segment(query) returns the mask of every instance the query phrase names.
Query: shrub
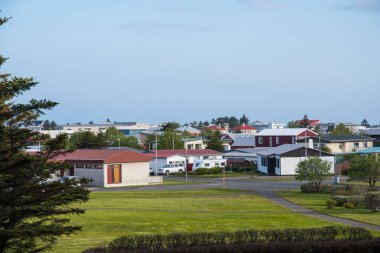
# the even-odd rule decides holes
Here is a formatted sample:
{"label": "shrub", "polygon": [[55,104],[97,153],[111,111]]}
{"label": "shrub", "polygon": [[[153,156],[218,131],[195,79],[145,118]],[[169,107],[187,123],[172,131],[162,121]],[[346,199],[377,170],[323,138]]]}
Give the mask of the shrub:
{"label": "shrub", "polygon": [[328,209],[330,209],[334,208],[336,204],[336,200],[332,199],[328,199],[326,202],[326,205]]}
{"label": "shrub", "polygon": [[317,188],[314,184],[306,183],[301,185],[301,192],[306,193],[332,193],[334,191],[334,187],[333,185],[325,184],[320,185],[320,189],[319,192]]}
{"label": "shrub", "polygon": [[339,238],[354,240],[364,240],[371,239],[371,233],[367,230],[362,228],[342,227],[337,227],[331,226],[331,227],[296,229],[270,230],[244,230],[232,232],[187,233],[182,233],[163,235],[151,235],[129,236],[124,236],[116,239],[110,242],[106,249],[107,252],[124,252],[125,249],[128,252],[140,252],[145,250],[147,252],[160,252],[165,249],[196,247],[211,245],[228,245],[235,244],[239,245],[247,243],[258,242],[263,243],[286,242],[313,242],[330,241],[334,239]]}
{"label": "shrub", "polygon": [[347,202],[343,204],[343,208],[344,207],[348,209],[352,209],[356,208],[355,204],[354,204],[350,202]]}
{"label": "shrub", "polygon": [[373,211],[374,212],[379,212],[380,210],[380,192],[370,192],[365,196],[364,201],[364,206],[369,209]]}
{"label": "shrub", "polygon": [[355,207],[360,207],[364,206],[364,198],[366,197],[357,195],[351,195],[353,196],[349,196],[347,201],[348,203],[352,203]]}
{"label": "shrub", "polygon": [[348,196],[338,195],[334,195],[336,196],[333,196],[330,198],[336,201],[336,206],[343,206],[348,200]]}
{"label": "shrub", "polygon": [[199,168],[194,171],[193,172],[194,175],[202,175],[217,174],[221,173],[223,169],[219,167],[216,167],[212,168]]}

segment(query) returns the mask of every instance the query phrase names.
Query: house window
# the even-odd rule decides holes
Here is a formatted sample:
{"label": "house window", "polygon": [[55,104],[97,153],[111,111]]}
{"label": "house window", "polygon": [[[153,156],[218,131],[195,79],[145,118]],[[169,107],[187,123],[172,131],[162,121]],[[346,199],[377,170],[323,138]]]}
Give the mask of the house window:
{"label": "house window", "polygon": [[276,137],[275,140],[276,144],[277,144],[281,143],[279,141],[279,137]]}
{"label": "house window", "polygon": [[75,164],[75,168],[85,168],[85,164]]}
{"label": "house window", "polygon": [[208,163],[203,164],[206,166],[204,167],[209,167],[211,165]]}
{"label": "house window", "polygon": [[263,138],[262,137],[258,137],[258,140],[259,144],[263,144]]}
{"label": "house window", "polygon": [[204,156],[204,159],[209,159],[209,156]]}
{"label": "house window", "polygon": [[261,165],[267,167],[267,158],[263,157],[261,157]]}
{"label": "house window", "polygon": [[363,145],[364,148],[368,148],[368,143],[366,142],[364,142]]}
{"label": "house window", "polygon": [[187,144],[187,149],[192,149],[192,144]]}
{"label": "house window", "polygon": [[121,176],[122,172],[121,168],[121,164],[115,164],[113,165],[108,165],[107,168],[107,176],[108,180],[107,180],[109,184],[114,184],[121,183]]}
{"label": "house window", "polygon": [[342,150],[343,148],[343,144],[339,144],[339,149]]}
{"label": "house window", "polygon": [[221,163],[221,166],[225,166],[225,163]]}
{"label": "house window", "polygon": [[354,148],[357,149],[359,148],[359,142],[354,142]]}

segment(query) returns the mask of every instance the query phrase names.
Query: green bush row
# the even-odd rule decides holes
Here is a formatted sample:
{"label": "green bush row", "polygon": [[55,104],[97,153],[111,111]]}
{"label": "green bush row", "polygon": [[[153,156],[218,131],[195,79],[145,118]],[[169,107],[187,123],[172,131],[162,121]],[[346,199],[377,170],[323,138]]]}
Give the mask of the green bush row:
{"label": "green bush row", "polygon": [[240,244],[256,242],[264,243],[283,242],[328,241],[339,238],[349,240],[367,240],[372,238],[371,234],[367,229],[352,227],[339,227],[332,226],[328,227],[297,229],[269,230],[244,230],[232,232],[187,233],[180,233],[164,235],[152,235],[124,236],[113,240],[106,248],[106,252],[115,252],[123,250],[136,251],[144,250],[152,252],[157,252],[163,249],[195,247],[211,245],[221,245]]}
{"label": "green bush row", "polygon": [[203,175],[218,174],[222,172],[223,170],[224,169],[219,167],[216,167],[212,168],[199,168],[192,172],[193,175]]}
{"label": "green bush row", "polygon": [[348,196],[342,195],[333,195],[330,200],[329,198],[326,202],[327,209],[328,208],[332,208],[335,206],[342,206],[348,208],[356,208],[360,207],[369,209],[373,211],[374,212],[379,212],[380,210],[380,192],[368,192],[367,194],[363,196],[357,195]]}

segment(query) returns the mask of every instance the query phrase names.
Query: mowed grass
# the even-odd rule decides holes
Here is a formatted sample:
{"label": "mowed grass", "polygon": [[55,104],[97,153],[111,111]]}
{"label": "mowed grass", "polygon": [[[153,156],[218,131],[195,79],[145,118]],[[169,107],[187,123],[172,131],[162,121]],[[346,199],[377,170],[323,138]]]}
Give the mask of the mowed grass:
{"label": "mowed grass", "polygon": [[319,227],[333,224],[314,218],[294,213],[259,196],[234,190],[208,189],[204,190],[161,191],[127,192],[101,192],[91,193],[90,201],[83,206],[87,211],[85,215],[79,216],[70,216],[73,225],[82,225],[82,231],[70,237],[64,237],[59,239],[51,252],[79,252],[87,248],[104,245],[111,240],[123,235],[140,234],[160,234],[180,232],[231,231],[246,229],[268,229],[298,227]]}
{"label": "mowed grass", "polygon": [[380,213],[375,213],[367,209],[360,208],[354,209],[349,209],[342,207],[335,207],[332,209],[327,209],[326,204],[326,200],[332,196],[330,194],[322,193],[303,193],[299,191],[282,191],[280,192],[276,192],[278,195],[287,200],[294,203],[316,211],[322,213],[338,217],[347,219],[354,220],[366,223],[380,226]]}

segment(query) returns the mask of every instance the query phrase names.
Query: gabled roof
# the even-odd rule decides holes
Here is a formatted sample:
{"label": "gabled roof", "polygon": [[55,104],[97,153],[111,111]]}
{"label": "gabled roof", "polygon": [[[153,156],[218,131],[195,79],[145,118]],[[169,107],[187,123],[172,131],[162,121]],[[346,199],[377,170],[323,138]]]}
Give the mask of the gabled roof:
{"label": "gabled roof", "polygon": [[306,131],[307,131],[315,135],[319,135],[318,134],[308,129],[304,128],[285,128],[281,129],[265,129],[256,134],[256,136],[298,136]]}
{"label": "gabled roof", "polygon": [[257,153],[257,154],[262,156],[277,155],[281,155],[281,154],[301,148],[304,148],[304,145],[300,144],[284,144],[276,147],[270,148],[269,148]]}
{"label": "gabled roof", "polygon": [[239,134],[234,136],[233,142],[231,146],[242,147],[254,147],[255,145],[255,135],[243,134]]}
{"label": "gabled roof", "polygon": [[220,127],[214,124],[215,125],[211,125],[205,128],[212,130],[226,130],[226,128],[222,127]]}
{"label": "gabled roof", "polygon": [[138,153],[133,151],[127,150],[115,150],[93,149],[78,149],[71,153],[64,154],[59,156],[56,160],[61,161],[81,163],[123,163],[144,162],[148,162],[152,160],[152,158],[146,155]]}
{"label": "gabled roof", "polygon": [[[376,139],[370,137],[359,135],[322,135],[324,136],[320,136],[321,141],[328,142],[328,143],[339,142],[345,142],[362,141],[372,141]],[[319,139],[319,137],[314,137],[314,139]]]}
{"label": "gabled roof", "polygon": [[237,126],[233,129],[236,130],[256,130],[256,128],[249,125],[240,125],[238,126]]}
{"label": "gabled roof", "polygon": [[186,131],[187,131],[191,133],[201,134],[200,133],[201,131],[197,129],[190,126],[182,126],[174,130],[181,132]]}

